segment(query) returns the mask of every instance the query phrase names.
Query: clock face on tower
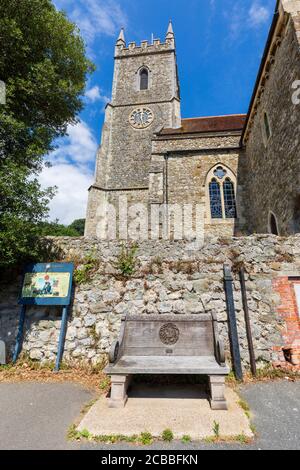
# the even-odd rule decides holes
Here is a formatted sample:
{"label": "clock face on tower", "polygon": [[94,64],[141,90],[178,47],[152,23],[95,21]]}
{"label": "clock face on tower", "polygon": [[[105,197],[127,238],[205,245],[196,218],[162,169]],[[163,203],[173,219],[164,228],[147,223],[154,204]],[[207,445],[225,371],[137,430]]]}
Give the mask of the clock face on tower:
{"label": "clock face on tower", "polygon": [[132,126],[133,127],[137,129],[144,129],[151,125],[154,119],[154,115],[152,111],[148,108],[142,107],[143,108],[138,108],[133,111],[130,115],[129,117],[129,121]]}

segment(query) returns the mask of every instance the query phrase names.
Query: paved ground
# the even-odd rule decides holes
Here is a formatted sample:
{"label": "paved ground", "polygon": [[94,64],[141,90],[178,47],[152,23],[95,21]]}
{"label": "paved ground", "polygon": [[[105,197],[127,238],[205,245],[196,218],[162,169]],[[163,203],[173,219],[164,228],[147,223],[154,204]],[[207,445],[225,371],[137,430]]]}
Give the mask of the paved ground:
{"label": "paved ground", "polygon": [[82,387],[70,383],[62,384],[19,383],[15,384],[6,384],[0,384],[0,449],[38,449],[59,449],[72,448],[73,446],[66,442],[66,434],[69,426],[79,415],[83,405],[92,399],[93,395]]}
{"label": "paved ground", "polygon": [[107,406],[107,400],[104,396],[96,402],[82,420],[78,429],[82,431],[87,430],[93,435],[114,435],[119,434],[127,436],[139,435],[144,431],[150,432],[152,436],[159,438],[165,429],[171,429],[175,438],[180,440],[186,435],[190,436],[192,440],[200,440],[214,435],[213,430],[214,422],[219,423],[221,435],[228,436],[246,435],[249,439],[253,437],[248,420],[244,412],[238,404],[239,396],[230,388],[226,387],[226,397],[229,411],[211,410],[204,387],[197,385],[179,385],[171,384],[162,386],[158,384],[145,385],[140,383],[135,383],[130,391],[128,403],[124,409],[112,409]]}
{"label": "paved ground", "polygon": [[[28,384],[0,384],[0,449],[117,449],[124,450],[129,448],[134,449],[125,445],[105,446],[95,445],[88,443],[68,443],[65,438],[68,427],[77,418],[83,406],[93,398],[93,394],[81,387],[73,384]],[[253,421],[257,429],[259,436],[255,443],[249,446],[231,445],[211,445],[196,443],[186,445],[176,442],[170,444],[158,443],[152,446],[153,450],[196,449],[261,449],[300,450],[300,382],[294,383],[283,381],[278,382],[256,384],[242,387],[242,396],[248,401],[253,413]]]}

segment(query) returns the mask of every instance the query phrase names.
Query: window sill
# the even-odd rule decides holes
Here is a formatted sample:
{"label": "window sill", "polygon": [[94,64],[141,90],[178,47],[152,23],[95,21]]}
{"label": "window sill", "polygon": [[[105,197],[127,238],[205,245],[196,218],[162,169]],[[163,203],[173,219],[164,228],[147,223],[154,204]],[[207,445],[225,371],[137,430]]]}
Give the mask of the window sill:
{"label": "window sill", "polygon": [[211,219],[206,221],[206,224],[209,225],[232,225],[236,223],[237,223],[238,219],[236,218],[234,219]]}

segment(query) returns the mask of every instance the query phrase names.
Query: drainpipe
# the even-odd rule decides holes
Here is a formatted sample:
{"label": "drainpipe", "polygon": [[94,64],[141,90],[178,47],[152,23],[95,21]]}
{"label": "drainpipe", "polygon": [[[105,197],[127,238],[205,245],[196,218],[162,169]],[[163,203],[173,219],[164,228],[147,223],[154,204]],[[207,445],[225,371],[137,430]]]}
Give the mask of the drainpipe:
{"label": "drainpipe", "polygon": [[239,273],[241,286],[243,306],[244,310],[246,330],[248,343],[249,352],[251,368],[252,375],[255,376],[257,375],[256,361],[253,342],[252,333],[248,303],[246,287],[245,276],[245,271],[242,267]]}
{"label": "drainpipe", "polygon": [[164,157],[165,159],[165,181],[164,202],[164,212],[165,222],[164,220],[165,234],[166,238],[170,237],[169,236],[169,212],[168,208],[169,200],[169,190],[168,175],[169,167],[168,169],[169,157],[169,153],[166,153]]}
{"label": "drainpipe", "polygon": [[167,207],[168,204],[169,197],[168,190],[168,169],[169,155],[167,152],[164,157],[165,161],[165,187],[164,202]]}

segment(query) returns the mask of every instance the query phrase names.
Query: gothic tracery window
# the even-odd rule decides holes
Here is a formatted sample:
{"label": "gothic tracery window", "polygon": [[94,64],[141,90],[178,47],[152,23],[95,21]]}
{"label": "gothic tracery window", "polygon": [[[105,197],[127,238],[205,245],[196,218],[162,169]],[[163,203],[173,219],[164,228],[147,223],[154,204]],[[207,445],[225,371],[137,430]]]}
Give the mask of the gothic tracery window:
{"label": "gothic tracery window", "polygon": [[235,183],[232,172],[228,171],[222,166],[219,166],[211,171],[208,178],[209,183],[208,187],[209,191],[209,198],[211,218],[214,219],[233,219],[237,218],[236,198],[235,189]]}
{"label": "gothic tracery window", "polygon": [[145,68],[143,68],[140,73],[140,90],[148,90],[149,86],[149,74],[147,69]]}

